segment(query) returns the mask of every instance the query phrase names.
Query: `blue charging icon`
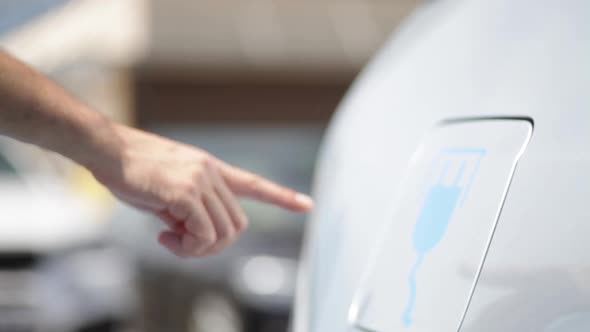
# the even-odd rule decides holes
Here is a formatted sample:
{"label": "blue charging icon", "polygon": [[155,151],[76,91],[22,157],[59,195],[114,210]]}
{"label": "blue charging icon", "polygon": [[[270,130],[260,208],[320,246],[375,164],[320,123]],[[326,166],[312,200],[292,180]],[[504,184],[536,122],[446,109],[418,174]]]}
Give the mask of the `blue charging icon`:
{"label": "blue charging icon", "polygon": [[417,254],[417,258],[410,272],[409,279],[409,287],[410,293],[406,308],[402,316],[403,325],[409,327],[413,324],[412,316],[416,299],[417,288],[416,277],[426,254],[438,245],[443,238],[452,219],[454,212],[461,207],[469,192],[472,183],[478,170],[481,159],[485,156],[486,150],[474,148],[447,148],[440,151],[432,168],[431,176],[433,180],[426,192],[413,232],[413,247]]}

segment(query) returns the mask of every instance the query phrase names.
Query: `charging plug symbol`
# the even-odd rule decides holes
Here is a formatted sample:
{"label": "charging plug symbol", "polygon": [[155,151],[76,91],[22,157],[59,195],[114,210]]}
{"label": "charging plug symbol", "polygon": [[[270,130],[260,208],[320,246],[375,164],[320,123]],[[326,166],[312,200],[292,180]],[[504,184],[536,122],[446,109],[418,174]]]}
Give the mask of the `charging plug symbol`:
{"label": "charging plug symbol", "polygon": [[[426,195],[416,222],[413,234],[413,245],[418,257],[410,271],[409,280],[410,295],[402,318],[403,323],[407,328],[413,324],[412,315],[415,304],[417,287],[416,276],[426,254],[438,245],[444,236],[451,221],[455,210],[461,203],[468,191],[479,164],[481,157],[485,154],[485,150],[477,149],[448,149],[442,151],[434,171],[439,172],[436,183],[430,187]],[[473,153],[477,154],[474,159]]]}

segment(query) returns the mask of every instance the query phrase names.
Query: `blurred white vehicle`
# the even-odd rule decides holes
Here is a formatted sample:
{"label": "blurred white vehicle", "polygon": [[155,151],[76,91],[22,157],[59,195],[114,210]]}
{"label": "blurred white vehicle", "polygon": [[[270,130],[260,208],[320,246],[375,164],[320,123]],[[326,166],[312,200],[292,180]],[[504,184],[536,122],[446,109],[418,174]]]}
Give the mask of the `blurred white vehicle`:
{"label": "blurred white vehicle", "polygon": [[332,123],[323,146],[315,184],[316,207],[309,225],[295,311],[294,332],[335,332],[369,331],[380,332],[414,331],[427,332],[517,332],[590,331],[590,98],[590,1],[477,0],[465,1],[426,1],[372,61],[349,92]]}
{"label": "blurred white vehicle", "polygon": [[105,243],[105,223],[100,221],[96,205],[76,195],[65,182],[47,167],[48,161],[37,154],[31,154],[28,147],[22,144],[2,139],[0,145],[0,331],[80,331],[91,328],[107,331],[125,318],[133,306],[132,266],[119,252]]}

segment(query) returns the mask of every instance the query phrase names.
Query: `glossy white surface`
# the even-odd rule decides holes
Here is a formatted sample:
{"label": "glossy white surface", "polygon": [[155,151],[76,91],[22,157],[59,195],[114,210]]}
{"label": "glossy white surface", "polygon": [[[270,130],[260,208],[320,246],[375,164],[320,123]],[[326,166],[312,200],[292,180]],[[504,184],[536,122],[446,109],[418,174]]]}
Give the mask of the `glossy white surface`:
{"label": "glossy white surface", "polygon": [[536,130],[517,167],[470,304],[461,331],[588,331],[590,310],[590,213],[588,202],[590,195],[590,92],[590,2],[579,0],[472,1],[428,1],[403,27],[360,76],[340,107],[327,135],[316,177],[315,196],[317,204],[311,219],[295,311],[294,331],[356,331],[348,324],[347,316],[356,288],[367,268],[370,255],[381,232],[381,226],[391,207],[391,198],[401,196],[403,174],[422,138],[437,123],[445,119],[499,116],[532,118]]}
{"label": "glossy white surface", "polygon": [[357,327],[372,331],[454,331],[459,326],[478,273],[517,161],[523,152],[532,132],[531,123],[523,120],[481,120],[449,123],[436,126],[425,138],[413,156],[400,187],[401,196],[391,199],[392,212],[385,213],[383,232],[375,249],[351,307],[349,320]]}

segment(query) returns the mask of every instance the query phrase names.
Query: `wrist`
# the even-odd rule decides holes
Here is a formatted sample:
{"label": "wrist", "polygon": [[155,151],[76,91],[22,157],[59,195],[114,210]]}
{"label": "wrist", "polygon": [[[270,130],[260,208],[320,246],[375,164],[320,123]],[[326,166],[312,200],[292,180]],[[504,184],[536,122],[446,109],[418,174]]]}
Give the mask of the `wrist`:
{"label": "wrist", "polygon": [[125,152],[127,144],[123,131],[125,127],[112,121],[107,117],[97,112],[93,112],[92,116],[87,117],[80,127],[80,141],[74,144],[70,143],[74,147],[70,153],[70,158],[88,169],[93,173],[117,175],[122,172]]}

